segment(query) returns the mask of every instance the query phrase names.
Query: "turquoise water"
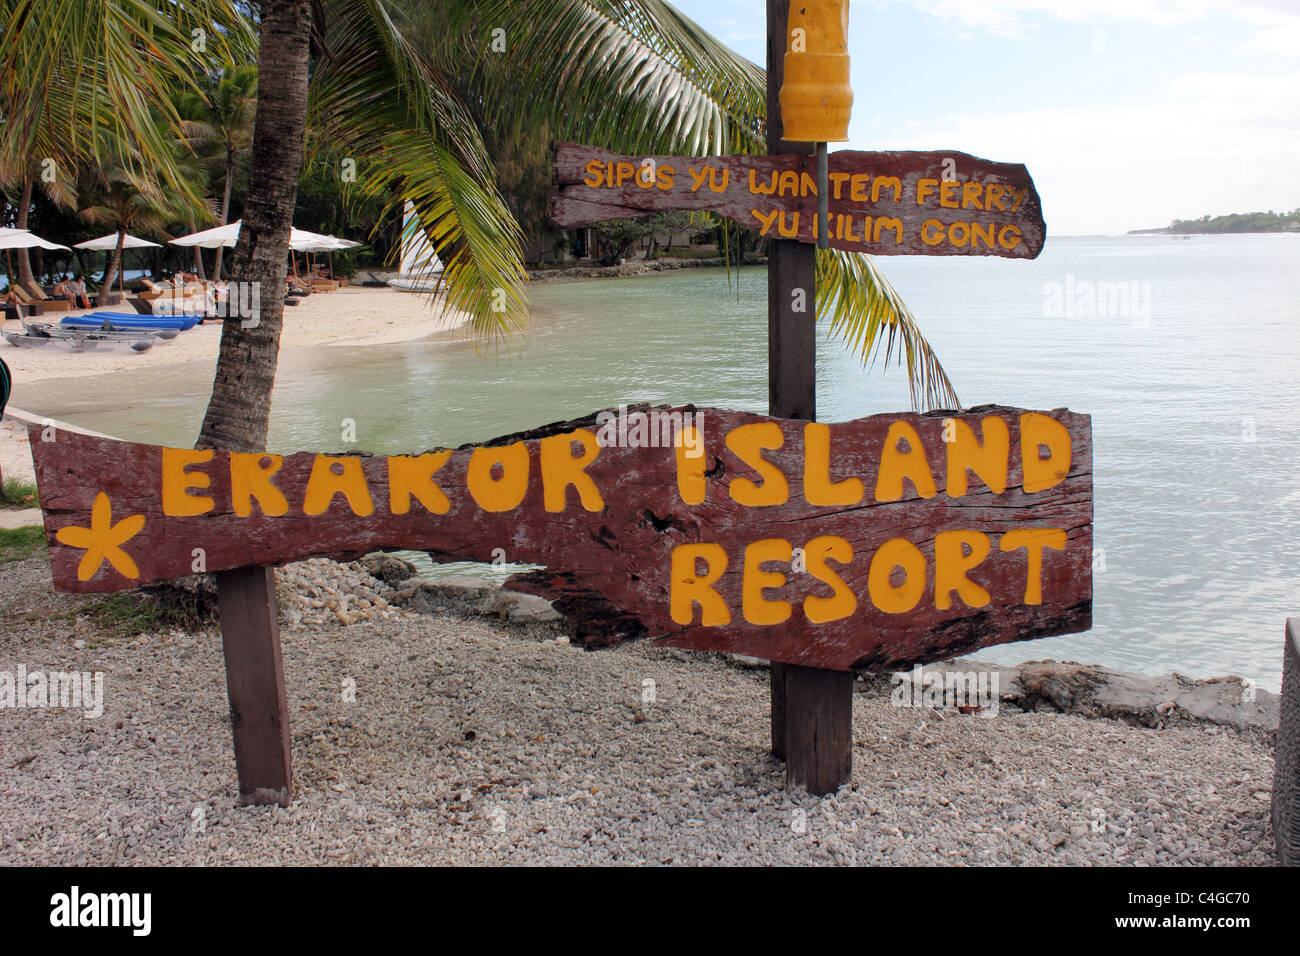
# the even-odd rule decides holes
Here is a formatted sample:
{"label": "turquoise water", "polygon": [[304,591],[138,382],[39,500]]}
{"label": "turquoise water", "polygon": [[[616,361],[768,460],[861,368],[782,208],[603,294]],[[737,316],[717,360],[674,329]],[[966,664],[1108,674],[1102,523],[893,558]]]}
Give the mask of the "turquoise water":
{"label": "turquoise water", "polygon": [[[1094,416],[1096,540],[1104,566],[1095,576],[1094,629],[1087,634],[983,651],[980,656],[1005,662],[1049,656],[1153,673],[1174,670],[1200,677],[1236,673],[1277,688],[1284,617],[1300,614],[1300,486],[1296,479],[1300,449],[1300,236],[1052,238],[1039,260],[891,258],[877,260],[917,315],[967,406],[992,402],[1036,408],[1066,407]],[[342,419],[356,420],[359,446],[382,453],[475,441],[633,401],[684,403],[766,412],[766,282],[762,268],[744,270],[730,288],[722,271],[691,271],[615,281],[588,281],[535,287],[532,333],[508,355],[480,354],[464,341],[414,343],[352,351],[318,349],[284,367],[275,394],[271,443],[276,449],[339,449]],[[193,441],[210,386],[188,369],[159,371],[157,399],[128,400],[113,379],[29,389],[15,404],[129,439],[184,445]],[[909,408],[906,378],[898,368],[864,370],[838,343],[825,341],[818,357],[819,418],[831,421]],[[1123,283],[1128,296],[1090,308],[1084,294],[1091,283]]]}

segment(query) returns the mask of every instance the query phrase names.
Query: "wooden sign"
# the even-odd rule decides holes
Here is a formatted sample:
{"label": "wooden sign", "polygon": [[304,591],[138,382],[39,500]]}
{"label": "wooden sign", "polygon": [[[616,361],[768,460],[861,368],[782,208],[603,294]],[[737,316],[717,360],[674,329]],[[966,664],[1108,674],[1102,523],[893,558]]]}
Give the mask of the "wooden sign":
{"label": "wooden sign", "polygon": [[382,549],[428,550],[436,560],[490,560],[502,548],[508,561],[542,564],[547,570],[514,577],[509,585],[552,598],[589,648],[649,634],[672,646],[732,652],[829,670],[890,669],[949,657],[992,644],[1086,630],[1091,620],[1092,506],[1090,418],[1072,413],[990,407],[956,415],[883,415],[829,425],[690,407],[616,409],[474,446],[407,456],[238,454],[163,448],[30,428],[55,584],[63,592],[111,592],[192,573],[277,565],[313,556],[347,558]]}
{"label": "wooden sign", "polygon": [[[1045,233],[1040,198],[1024,165],[992,162],[959,152],[839,152],[830,155],[828,237],[833,248],[876,255],[973,255],[1033,259],[1042,251]],[[549,218],[558,226],[569,228],[668,210],[709,211],[742,223],[766,238],[816,243],[819,230],[815,157],[799,155],[744,155],[713,157],[629,156],[569,143],[557,145]]]}

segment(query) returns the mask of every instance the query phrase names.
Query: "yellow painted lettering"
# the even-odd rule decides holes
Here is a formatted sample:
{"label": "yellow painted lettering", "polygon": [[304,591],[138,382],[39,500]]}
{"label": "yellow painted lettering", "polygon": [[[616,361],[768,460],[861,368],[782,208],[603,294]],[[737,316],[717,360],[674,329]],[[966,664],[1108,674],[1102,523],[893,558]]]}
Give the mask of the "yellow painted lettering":
{"label": "yellow painted lettering", "polygon": [[792,613],[792,605],[786,600],[772,600],[765,597],[764,589],[782,587],[786,582],[786,574],[776,571],[763,571],[762,566],[765,562],[778,561],[788,565],[793,557],[791,543],[783,539],[765,539],[749,544],[745,550],[742,590],[742,609],[745,620],[751,624],[769,626],[781,623],[789,619]]}
{"label": "yellow painted lettering", "polygon": [[[564,512],[567,504],[568,489],[570,485],[577,489],[581,505],[587,512],[601,512],[604,508],[603,499],[593,479],[586,473],[586,469],[600,454],[600,446],[594,433],[586,429],[579,429],[570,433],[543,438],[540,442],[540,463],[543,486],[545,511],[556,513]],[[573,445],[580,445],[582,450],[578,456],[573,455]]]}
{"label": "yellow painted lettering", "polygon": [[[1035,412],[1027,412],[1020,416],[1020,439],[1025,493],[1030,494],[1050,489],[1065,480],[1070,470],[1072,459],[1072,446],[1070,433],[1062,423],[1048,416]],[[1042,457],[1042,449],[1047,449],[1047,457]]]}
{"label": "yellow painted lettering", "polygon": [[[731,616],[725,601],[713,586],[726,570],[728,559],[724,549],[716,543],[681,544],[673,549],[671,560],[670,615],[678,625],[689,626],[694,623],[696,603],[700,606],[701,614],[700,624],[707,627],[730,624]],[[706,561],[706,570],[702,575],[698,570],[699,560]]]}
{"label": "yellow painted lettering", "polygon": [[361,517],[369,516],[374,510],[373,500],[365,480],[361,458],[356,456],[335,457],[319,455],[314,460],[304,496],[303,513],[315,517],[328,511],[337,495],[343,495],[353,513]]}
{"label": "yellow painted lettering", "polygon": [[766,236],[770,230],[780,214],[780,210],[774,210],[765,216],[764,214],[755,209],[750,212],[761,224],[760,235]]}
{"label": "yellow painted lettering", "polygon": [[[911,480],[919,498],[933,498],[937,493],[933,476],[918,434],[910,423],[900,420],[891,424],[882,450],[875,491],[875,499],[880,502],[901,500],[904,493],[904,480]],[[901,450],[899,445],[907,444],[906,450]]]}
{"label": "yellow painted lettering", "polygon": [[396,456],[388,458],[389,494],[389,506],[392,514],[403,515],[410,513],[412,498],[416,500],[429,512],[435,514],[447,514],[451,505],[445,493],[434,480],[434,475],[444,466],[451,456],[450,450],[416,456]]}
{"label": "yellow painted lettering", "polygon": [[233,511],[240,517],[250,517],[252,513],[252,500],[256,499],[263,516],[278,517],[288,513],[289,507],[287,499],[271,480],[283,465],[283,456],[263,453],[231,453],[230,463]]}
{"label": "yellow painted lettering", "polygon": [[947,495],[952,498],[962,497],[968,493],[968,470],[973,471],[994,494],[1001,494],[1006,490],[1009,456],[1009,429],[1005,421],[997,416],[988,416],[981,421],[982,440],[976,437],[974,430],[965,420],[958,418],[950,419],[953,430],[950,441],[945,442],[947,453]]}
{"label": "yellow painted lettering", "polygon": [[679,495],[685,504],[696,505],[704,503],[707,492],[707,483],[706,470],[707,457],[704,452],[702,436],[694,425],[685,425],[678,434],[675,444],[675,450],[677,469],[677,482]]}
{"label": "yellow painted lettering", "polygon": [[804,483],[804,497],[809,504],[816,506],[841,506],[858,504],[863,498],[864,490],[862,481],[855,476],[833,483],[829,475],[830,459],[830,428],[827,424],[808,422],[804,430],[805,460]]}
{"label": "yellow painted lettering", "polygon": [[844,583],[841,577],[826,564],[830,559],[843,566],[852,561],[853,551],[851,543],[841,536],[819,536],[808,542],[804,549],[806,570],[811,575],[830,587],[833,593],[831,597],[807,596],[803,603],[804,614],[811,623],[818,624],[843,619],[852,615],[857,607],[857,598]]}
{"label": "yellow painted lettering", "polygon": [[1031,528],[1011,531],[1002,535],[1000,549],[1005,552],[1013,551],[1023,547],[1027,550],[1027,578],[1025,596],[1025,605],[1040,605],[1042,601],[1042,575],[1043,549],[1064,550],[1067,542],[1067,532],[1062,529],[1051,529]]}
{"label": "yellow painted lettering", "polygon": [[216,506],[212,497],[191,495],[187,492],[192,488],[204,489],[211,486],[211,477],[203,472],[186,472],[188,466],[204,464],[212,460],[214,456],[213,450],[190,450],[163,448],[161,473],[162,483],[162,506],[165,515],[177,517],[191,517],[207,513]]}
{"label": "yellow painted lettering", "polygon": [[897,177],[891,176],[885,176],[883,177],[877,176],[872,184],[872,202],[878,202],[880,195],[884,188],[892,188],[894,195],[893,199],[896,203],[901,201],[903,189],[901,180]]}
{"label": "yellow painted lettering", "polygon": [[880,216],[875,218],[874,235],[874,242],[880,243],[882,234],[886,229],[893,230],[895,239],[894,240],[896,245],[901,245],[903,241],[903,225],[900,219],[893,217],[888,217]]}
{"label": "yellow painted lettering", "polygon": [[[927,566],[925,556],[913,543],[901,538],[894,538],[883,543],[873,556],[868,573],[868,590],[872,603],[881,611],[891,614],[901,614],[913,610],[919,602],[925,591]],[[896,586],[892,581],[893,573],[896,568],[903,571],[903,581]]]}
{"label": "yellow painted lettering", "polygon": [[951,592],[955,590],[962,601],[970,608],[983,608],[992,601],[989,592],[968,578],[967,573],[979,565],[992,549],[988,535],[974,530],[952,530],[938,533],[935,538],[935,606],[943,611],[952,607]]}
{"label": "yellow painted lettering", "polygon": [[748,507],[778,506],[786,503],[789,498],[788,482],[784,474],[774,465],[762,457],[762,449],[777,450],[784,444],[784,434],[776,422],[759,422],[739,426],[728,432],[725,445],[746,465],[762,477],[760,484],[743,477],[733,478],[729,486],[732,499]]}
{"label": "yellow painted lettering", "polygon": [[751,169],[749,175],[749,191],[755,195],[771,195],[776,191],[777,185],[777,175],[776,171],[772,171],[769,182],[763,185],[757,181],[757,170]]}
{"label": "yellow painted lettering", "polygon": [[[477,504],[485,511],[497,513],[512,510],[522,502],[527,491],[530,466],[530,455],[526,444],[521,441],[507,446],[480,447],[473,450],[468,467],[466,480],[468,489]],[[494,476],[495,469],[500,471],[500,476]]]}

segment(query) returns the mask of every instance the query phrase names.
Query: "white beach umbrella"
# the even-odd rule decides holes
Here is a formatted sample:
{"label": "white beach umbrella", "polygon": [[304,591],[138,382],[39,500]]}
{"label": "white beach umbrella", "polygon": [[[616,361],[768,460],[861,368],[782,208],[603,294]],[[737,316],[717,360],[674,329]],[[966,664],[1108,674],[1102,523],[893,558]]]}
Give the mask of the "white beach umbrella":
{"label": "white beach umbrella", "polygon": [[218,248],[233,248],[237,243],[241,222],[236,222],[193,233],[189,235],[169,240],[170,244],[187,247]]}
{"label": "white beach umbrella", "polygon": [[[76,244],[74,248],[96,251],[116,251],[118,240],[117,232]],[[139,238],[127,233],[123,238],[123,250],[156,247],[160,247],[160,244]],[[119,266],[118,272],[119,288],[125,295],[124,282],[124,269]]]}
{"label": "white beach umbrella", "polygon": [[9,250],[23,248],[38,248],[52,251],[57,250],[72,251],[66,246],[50,242],[26,230],[7,228],[0,228],[0,249],[4,249],[6,253],[6,275],[8,284],[12,286],[15,282],[11,255]]}
{"label": "white beach umbrella", "polygon": [[[237,243],[242,221],[236,221],[228,224],[197,232],[170,240],[170,244],[188,247],[198,246],[204,248],[233,248]],[[331,237],[292,228],[290,242],[291,247],[300,251],[313,242],[333,240]]]}
{"label": "white beach umbrella", "polygon": [[[118,233],[111,233],[107,235],[76,244],[75,248],[98,251],[114,251],[117,247]],[[124,238],[123,249],[133,249],[155,247],[160,247],[159,243],[149,241],[127,234]]]}
{"label": "white beach umbrella", "polygon": [[56,250],[71,251],[69,247],[47,241],[26,230],[6,228],[0,230],[0,249],[33,248],[39,248],[47,250]]}

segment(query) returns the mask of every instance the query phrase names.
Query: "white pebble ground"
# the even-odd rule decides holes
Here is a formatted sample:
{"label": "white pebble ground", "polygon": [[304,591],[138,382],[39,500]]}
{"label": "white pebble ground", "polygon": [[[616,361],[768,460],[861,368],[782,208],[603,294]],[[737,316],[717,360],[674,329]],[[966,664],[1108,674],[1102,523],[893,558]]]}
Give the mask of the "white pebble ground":
{"label": "white pebble ground", "polygon": [[[556,641],[551,626],[504,629],[490,620],[414,614],[315,629],[290,626],[283,633],[297,794],[290,808],[238,807],[220,639],[216,629],[115,640],[89,629],[73,601],[50,592],[48,564],[36,559],[5,566],[0,577],[0,669],[103,671],[106,712],[94,721],[76,712],[0,710],[0,864],[664,864],[1273,864],[1268,808],[1273,748],[1262,735],[1185,722],[1157,730],[1054,714],[1002,713],[992,718],[893,707],[880,691],[863,692],[854,703],[853,783],[828,799],[784,791],[782,769],[767,754],[767,671],[638,644],[592,654]],[[348,679],[355,681],[355,703],[343,700]],[[654,702],[641,702],[653,680]]]}

